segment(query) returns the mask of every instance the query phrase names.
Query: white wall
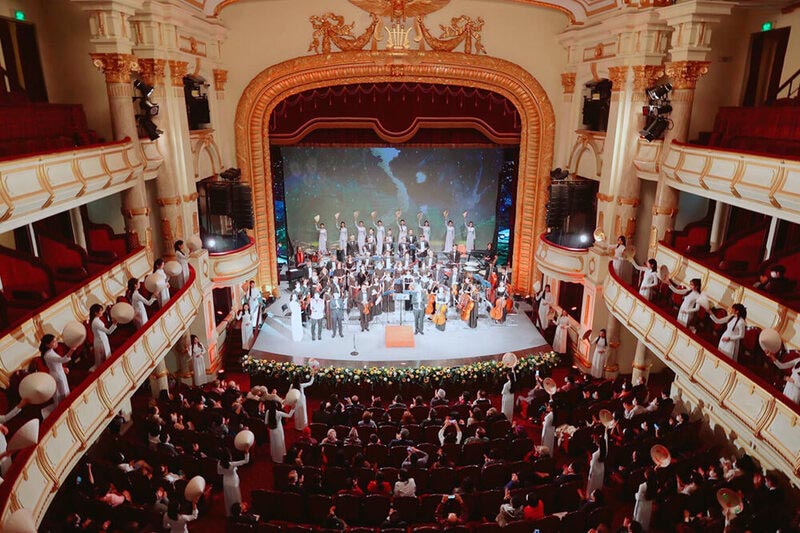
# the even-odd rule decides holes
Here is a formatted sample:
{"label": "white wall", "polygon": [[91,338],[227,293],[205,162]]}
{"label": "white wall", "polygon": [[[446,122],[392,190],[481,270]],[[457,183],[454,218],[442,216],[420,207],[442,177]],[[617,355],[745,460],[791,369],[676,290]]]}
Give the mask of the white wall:
{"label": "white wall", "polygon": [[[360,34],[370,23],[369,15],[344,0],[309,0],[301,2],[294,0],[255,0],[235,3],[224,9],[221,17],[229,32],[222,48],[222,62],[229,71],[225,99],[222,103],[223,124],[217,128],[233,139],[233,124],[237,106],[243,90],[256,75],[270,66],[295,57],[309,55],[308,46],[312,38],[312,28],[308,20],[310,16],[330,11],[345,17],[347,23],[356,21],[354,34]],[[566,53],[557,41],[557,36],[566,26],[566,16],[555,10],[514,3],[485,0],[455,0],[442,10],[427,17],[426,24],[438,35],[438,24],[449,24],[450,18],[464,14],[473,17],[483,17],[485,21],[482,41],[489,55],[509,60],[525,68],[541,83],[548,95],[558,119],[562,102],[560,76],[566,65]],[[224,154],[224,159],[229,162],[234,154]]]}

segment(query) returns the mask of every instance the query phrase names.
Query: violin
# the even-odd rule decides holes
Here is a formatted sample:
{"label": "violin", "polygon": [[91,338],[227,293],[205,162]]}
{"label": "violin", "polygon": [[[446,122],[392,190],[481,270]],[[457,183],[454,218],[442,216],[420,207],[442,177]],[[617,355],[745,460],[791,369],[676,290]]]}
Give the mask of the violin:
{"label": "violin", "polygon": [[490,312],[490,317],[495,320],[499,321],[503,319],[503,313],[505,305],[506,299],[504,296],[499,296],[496,300],[494,306]]}

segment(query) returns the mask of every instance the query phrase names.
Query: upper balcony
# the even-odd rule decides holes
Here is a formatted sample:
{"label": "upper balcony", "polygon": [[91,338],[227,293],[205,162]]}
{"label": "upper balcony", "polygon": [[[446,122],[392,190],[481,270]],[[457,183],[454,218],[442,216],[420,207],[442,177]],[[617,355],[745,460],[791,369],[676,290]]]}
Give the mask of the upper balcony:
{"label": "upper balcony", "polygon": [[[563,281],[581,283],[585,277],[588,257],[588,247],[583,248],[566,246],[555,243],[552,235],[545,233],[540,236],[540,242],[536,254],[536,266],[543,273],[550,277]],[[588,246],[591,246],[593,238],[587,237]]]}
{"label": "upper balcony", "polygon": [[760,154],[721,148],[692,145],[673,141],[662,168],[667,184],[677,189],[793,222],[800,223],[800,160],[781,156]]}
{"label": "upper balcony", "polygon": [[0,234],[63,211],[89,203],[132,187],[138,179],[149,179],[154,177],[163,159],[154,143],[142,143],[141,147],[136,143],[127,138],[121,141],[65,149],[32,155],[14,156],[0,159]]}
{"label": "upper balcony", "polygon": [[247,244],[230,250],[209,253],[210,272],[209,276],[215,287],[229,287],[239,285],[255,277],[259,262],[255,242],[252,237],[248,237]]}
{"label": "upper balcony", "polygon": [[[678,323],[674,315],[658,304],[641,298],[636,287],[624,282],[610,266],[610,273],[605,282],[604,298],[611,313],[627,326],[629,330],[676,373],[675,386],[683,401],[691,408],[701,406],[713,422],[721,424],[735,437],[735,444],[747,450],[765,464],[784,471],[796,484],[800,478],[800,407],[787,398],[769,380],[765,365],[757,368],[733,361],[718,350],[713,342]],[[672,280],[687,285],[690,278],[701,278],[703,290],[713,306],[730,307],[734,302],[746,305],[748,325],[754,326],[742,342],[745,350],[757,353],[757,328],[774,328],[780,333],[788,349],[799,347],[800,333],[796,325],[797,313],[765,295],[742,286],[718,272],[684,257],[663,245],[659,245],[655,258],[659,264],[667,267]],[[763,360],[763,355],[753,355],[751,361]]]}

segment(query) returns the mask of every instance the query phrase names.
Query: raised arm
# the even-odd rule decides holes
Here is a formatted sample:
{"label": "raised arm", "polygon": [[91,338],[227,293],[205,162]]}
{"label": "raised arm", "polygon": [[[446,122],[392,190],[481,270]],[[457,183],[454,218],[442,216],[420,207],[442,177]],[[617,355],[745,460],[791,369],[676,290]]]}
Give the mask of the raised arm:
{"label": "raised arm", "polygon": [[678,288],[671,285],[669,285],[669,288],[673,293],[681,295],[686,295],[690,293],[692,289],[690,288]]}
{"label": "raised arm", "polygon": [[714,323],[719,325],[728,323],[730,320],[734,318],[734,315],[730,314],[728,314],[725,316],[721,318],[717,318],[715,314],[713,312],[709,312],[709,317]]}
{"label": "raised arm", "polygon": [[650,271],[650,269],[649,265],[646,265],[642,266],[638,264],[635,262],[631,261],[635,269],[642,272],[646,272]]}
{"label": "raised arm", "polygon": [[239,461],[234,461],[230,462],[230,466],[233,467],[239,467],[244,465],[248,463],[249,461],[249,453],[250,452],[246,453],[243,459]]}
{"label": "raised arm", "polygon": [[309,386],[313,385],[315,379],[315,375],[313,374],[312,374],[311,378],[308,382],[302,383],[300,384],[300,388],[303,389],[307,388]]}
{"label": "raised arm", "polygon": [[772,356],[773,362],[778,368],[783,370],[791,368],[795,366],[799,361],[800,363],[800,358],[793,359],[793,360],[782,363]]}

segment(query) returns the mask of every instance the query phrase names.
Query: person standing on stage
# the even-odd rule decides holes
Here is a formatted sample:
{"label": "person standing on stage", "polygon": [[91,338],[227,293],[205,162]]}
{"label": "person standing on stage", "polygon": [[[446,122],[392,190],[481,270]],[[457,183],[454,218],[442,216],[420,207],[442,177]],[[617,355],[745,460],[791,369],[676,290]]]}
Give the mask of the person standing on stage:
{"label": "person standing on stage", "polygon": [[346,252],[348,256],[356,257],[360,255],[360,249],[354,235],[350,235],[348,241],[346,245]]}
{"label": "person standing on stage", "polygon": [[453,248],[455,244],[455,229],[454,224],[452,220],[448,220],[446,228],[445,243],[444,241],[443,252],[449,253]]}
{"label": "person standing on stage", "polygon": [[399,219],[399,215],[397,215],[399,232],[398,235],[398,243],[406,242],[408,229],[406,223],[404,219]]}
{"label": "person standing on stage", "polygon": [[324,315],[325,302],[320,296],[319,292],[315,291],[310,303],[311,310],[310,314],[311,324],[312,340],[321,340]]}
{"label": "person standing on stage", "polygon": [[318,224],[319,215],[314,216],[315,223],[315,227],[318,232],[318,250],[321,255],[327,255],[327,230],[324,223]]}
{"label": "person standing on stage", "polygon": [[288,305],[291,313],[291,332],[293,342],[299,342],[303,340],[302,312],[299,300],[299,296],[297,292],[293,292],[290,297],[290,301]]}
{"label": "person standing on stage", "polygon": [[339,260],[343,260],[346,253],[347,246],[348,240],[348,231],[346,225],[343,220],[339,225],[339,240],[338,238],[339,251],[342,257]]}
{"label": "person standing on stage", "polygon": [[359,293],[357,296],[357,300],[360,316],[361,331],[369,331],[369,324],[371,309],[371,298],[369,288],[366,284],[363,284]]}
{"label": "person standing on stage", "polygon": [[[445,285],[440,286],[435,299],[436,307],[435,316],[442,315],[446,317],[446,311],[450,296],[450,292]],[[446,319],[441,324],[437,324],[435,327],[441,331],[445,331],[446,325]]]}
{"label": "person standing on stage", "polygon": [[385,253],[387,253],[391,256],[394,252],[394,243],[393,232],[391,228],[387,228],[386,231],[384,245],[384,249]]}
{"label": "person standing on stage", "polygon": [[367,255],[371,257],[375,254],[376,246],[375,235],[373,227],[368,229],[366,244],[365,249]]}
{"label": "person standing on stage", "polygon": [[382,257],[386,236],[385,228],[383,225],[382,220],[378,220],[377,223],[374,220],[374,212],[373,215],[373,224],[375,227],[375,236],[376,250],[375,254]]}
{"label": "person standing on stage", "polygon": [[254,329],[257,329],[260,324],[262,301],[263,303],[263,297],[260,290],[256,286],[255,280],[250,280],[248,288],[244,300],[249,306],[252,324]]}
{"label": "person standing on stage", "polygon": [[341,292],[334,290],[330,303],[330,311],[332,319],[332,338],[335,338],[338,329],[339,336],[343,338],[343,334],[342,330],[344,314],[346,303],[343,298]]}
{"label": "person standing on stage", "polygon": [[468,322],[468,326],[473,329],[477,327],[479,308],[478,304],[480,296],[480,290],[476,287],[472,292],[470,298],[470,304],[467,305],[472,304],[471,310],[469,314]]}
{"label": "person standing on stage", "polygon": [[467,212],[464,212],[464,219],[466,230],[466,253],[468,254],[474,251],[474,247],[476,236],[475,229],[473,221],[466,222]]}
{"label": "person standing on stage", "polygon": [[418,216],[418,225],[422,232],[422,238],[426,241],[430,241],[430,235],[431,229],[429,221],[425,219],[424,223],[420,224],[419,223],[422,217],[422,212]]}
{"label": "person standing on stage", "polygon": [[358,221],[357,226],[357,243],[359,254],[362,255],[365,253],[366,239],[367,231],[365,225],[363,221]]}
{"label": "person standing on stage", "polygon": [[551,307],[554,302],[553,295],[552,296],[550,285],[546,284],[541,292],[535,297],[538,302],[538,319],[540,327],[543,332],[548,328],[550,322],[549,315]]}
{"label": "person standing on stage", "polygon": [[412,283],[410,287],[411,292],[411,300],[415,329],[414,334],[420,334],[424,335],[424,324],[426,299],[422,283],[416,284]]}
{"label": "person standing on stage", "polygon": [[492,242],[489,242],[486,249],[483,253],[486,263],[485,278],[488,280],[493,272],[497,257],[496,251],[494,250]]}

